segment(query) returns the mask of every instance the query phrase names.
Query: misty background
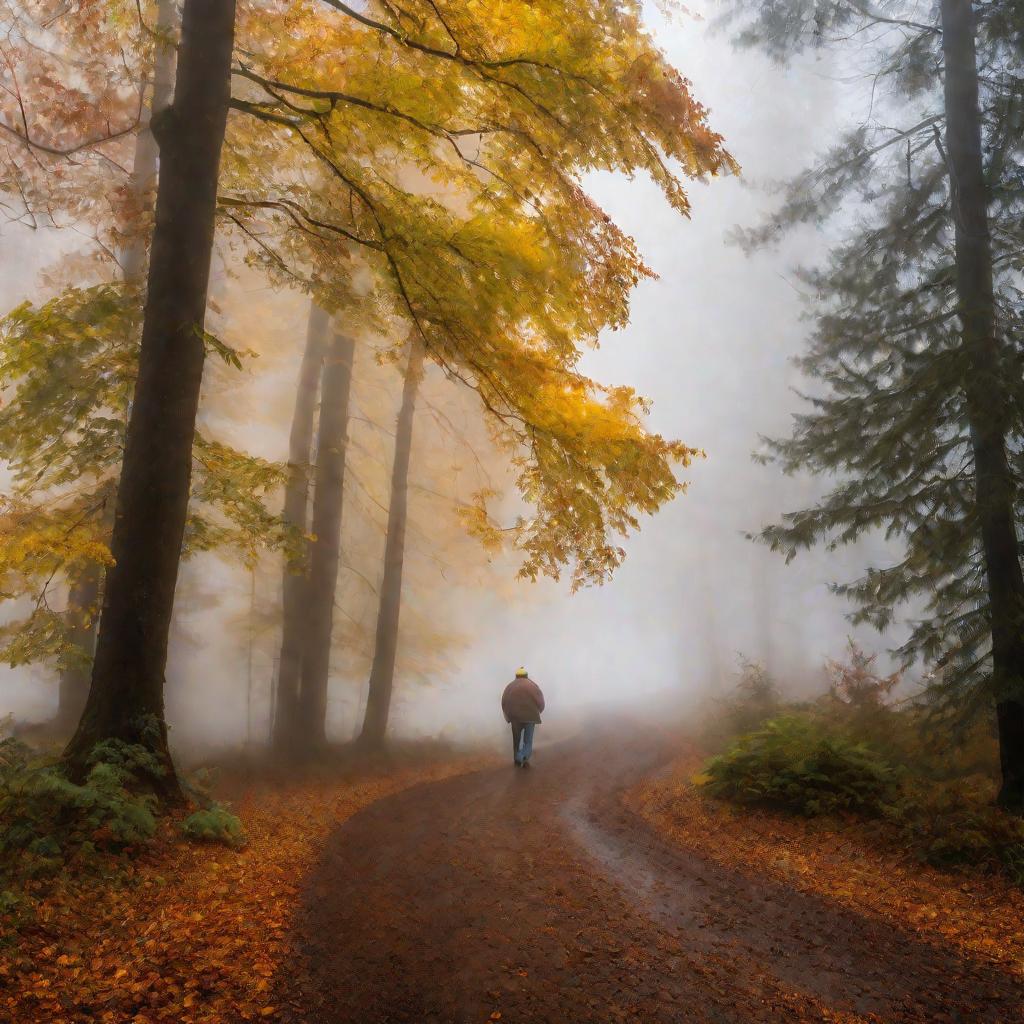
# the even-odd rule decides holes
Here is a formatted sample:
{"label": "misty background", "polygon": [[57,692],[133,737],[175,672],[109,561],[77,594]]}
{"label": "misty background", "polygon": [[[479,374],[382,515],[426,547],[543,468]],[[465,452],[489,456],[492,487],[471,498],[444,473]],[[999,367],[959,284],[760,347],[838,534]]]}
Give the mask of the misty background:
{"label": "misty background", "polygon": [[[791,390],[800,380],[791,362],[807,336],[793,264],[814,261],[827,247],[827,239],[808,229],[788,235],[780,248],[747,256],[727,239],[731,227],[759,222],[773,207],[768,184],[802,170],[864,103],[868,84],[855,73],[812,55],[782,70],[757,53],[734,51],[726,32],[709,27],[714,4],[700,3],[688,17],[650,9],[648,22],[669,58],[687,78],[743,170],[743,177],[691,185],[692,220],[678,219],[651,182],[603,175],[591,178],[587,187],[615,221],[635,237],[647,263],[659,276],[636,289],[629,328],[604,336],[601,350],[587,355],[583,370],[604,382],[627,384],[652,401],[651,427],[707,451],[685,474],[690,489],[625,542],[627,558],[610,585],[569,595],[567,582],[515,582],[515,561],[478,554],[478,579],[451,579],[443,559],[424,559],[415,571],[415,599],[403,605],[403,628],[433,624],[446,636],[444,655],[398,672],[393,719],[395,732],[468,739],[497,734],[503,725],[497,698],[519,664],[527,667],[548,696],[547,724],[571,719],[596,706],[697,702],[732,685],[739,654],[764,663],[783,686],[800,691],[820,686],[825,658],[840,656],[851,633],[873,650],[895,645],[895,638],[851,629],[843,601],[829,593],[828,581],[851,578],[884,557],[884,543],[802,553],[792,564],[744,537],[789,510],[807,506],[825,482],[788,476],[750,459],[760,436],[784,434],[801,402]],[[265,736],[278,637],[260,618],[280,600],[280,560],[271,560],[252,575],[209,554],[183,565],[168,674],[168,717],[177,739],[201,745]],[[308,302],[300,295],[271,296],[269,285],[244,275],[227,283],[224,318],[236,341],[261,334],[260,358],[245,371],[248,404],[233,410],[236,434],[255,455],[284,460]],[[2,309],[49,296],[43,272],[62,254],[90,244],[79,235],[8,225],[0,238]],[[0,667],[0,713],[44,720],[56,705],[56,676],[51,670]],[[329,715],[336,736],[346,738],[359,722],[367,674],[362,659],[335,651]],[[342,566],[343,588],[362,586]]]}

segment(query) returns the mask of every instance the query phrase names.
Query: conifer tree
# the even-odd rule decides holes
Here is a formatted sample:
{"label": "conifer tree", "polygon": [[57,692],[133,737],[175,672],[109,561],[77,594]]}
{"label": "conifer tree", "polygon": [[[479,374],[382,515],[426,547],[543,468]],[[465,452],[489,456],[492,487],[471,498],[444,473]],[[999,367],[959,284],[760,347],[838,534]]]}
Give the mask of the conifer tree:
{"label": "conifer tree", "polygon": [[1024,811],[1024,594],[1019,551],[1022,390],[1020,337],[1024,305],[1019,284],[1024,206],[1020,5],[1002,0],[976,7],[970,0],[872,5],[846,0],[839,3],[733,3],[740,43],[761,47],[781,61],[807,46],[833,45],[841,59],[853,47],[875,65],[870,113],[820,163],[793,181],[773,223],[745,235],[748,245],[765,244],[789,225],[835,220],[846,237],[832,250],[827,266],[803,271],[813,295],[816,329],[801,368],[817,385],[790,438],[770,442],[770,452],[789,471],[805,468],[837,476],[838,483],[818,505],[792,513],[762,533],[762,538],[791,557],[801,547],[821,542],[835,548],[877,528],[903,540],[903,557],[835,588],[858,604],[855,618],[885,628],[907,601],[921,609],[899,654],[906,666],[920,658],[931,672],[931,693],[941,710],[963,717],[996,705],[1003,777],[1000,800],[1007,808]]}

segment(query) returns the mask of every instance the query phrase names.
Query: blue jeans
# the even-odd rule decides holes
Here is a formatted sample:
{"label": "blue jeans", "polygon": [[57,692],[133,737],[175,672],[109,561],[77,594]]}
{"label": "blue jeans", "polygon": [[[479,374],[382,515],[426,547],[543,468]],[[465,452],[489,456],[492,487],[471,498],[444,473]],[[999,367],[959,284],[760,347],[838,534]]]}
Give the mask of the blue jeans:
{"label": "blue jeans", "polygon": [[513,722],[511,724],[513,739],[513,750],[515,763],[520,764],[530,760],[532,749],[535,723],[525,723]]}

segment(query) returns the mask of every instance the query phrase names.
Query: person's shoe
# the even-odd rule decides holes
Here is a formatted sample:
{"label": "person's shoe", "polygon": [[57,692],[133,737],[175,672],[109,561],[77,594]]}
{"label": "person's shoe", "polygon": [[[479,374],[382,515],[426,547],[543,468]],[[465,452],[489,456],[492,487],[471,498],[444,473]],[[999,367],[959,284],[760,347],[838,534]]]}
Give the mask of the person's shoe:
{"label": "person's shoe", "polygon": [[523,763],[515,759],[514,763],[514,767],[522,767]]}
{"label": "person's shoe", "polygon": [[521,763],[521,767],[526,768],[530,768],[530,764],[528,760]]}

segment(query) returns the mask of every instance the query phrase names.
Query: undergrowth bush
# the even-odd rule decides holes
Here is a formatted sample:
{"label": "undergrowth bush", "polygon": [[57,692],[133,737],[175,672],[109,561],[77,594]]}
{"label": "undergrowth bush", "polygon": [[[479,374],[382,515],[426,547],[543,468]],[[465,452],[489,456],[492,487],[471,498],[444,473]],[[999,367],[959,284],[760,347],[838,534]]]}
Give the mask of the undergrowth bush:
{"label": "undergrowth bush", "polygon": [[782,696],[774,678],[762,664],[740,656],[739,675],[734,689],[728,696],[719,701],[721,724],[726,738],[752,731],[760,727],[768,720],[778,714],[783,706]]}
{"label": "undergrowth bush", "polygon": [[828,690],[815,699],[785,702],[765,672],[746,660],[736,689],[720,703],[718,715],[705,732],[711,750],[721,751],[706,767],[705,792],[738,804],[758,804],[810,816],[852,812],[873,820],[860,828],[863,838],[905,851],[935,867],[999,872],[1024,887],[1024,821],[995,807],[998,750],[992,721],[983,717],[954,723],[936,721],[934,709],[918,701],[896,701],[894,695],[901,677],[877,673],[874,659],[851,641],[844,661],[829,661],[825,667]]}
{"label": "undergrowth bush", "polygon": [[774,806],[809,816],[847,811],[876,815],[895,798],[897,791],[896,772],[886,760],[866,745],[827,732],[809,718],[790,715],[769,720],[762,728],[739,737],[725,752],[712,759],[705,768],[707,780],[704,784],[710,795],[743,803]]}
{"label": "undergrowth bush", "polygon": [[949,783],[925,785],[911,779],[904,798],[894,810],[892,818],[900,830],[900,843],[917,853],[927,863],[940,868],[972,868],[1004,873],[1015,885],[1024,886],[1024,820],[1008,814],[993,804],[993,784],[986,778],[976,776]]}
{"label": "undergrowth bush", "polygon": [[158,774],[164,770],[147,750],[113,740],[97,745],[88,759],[89,773],[81,785],[67,779],[57,764],[35,757],[30,749],[15,738],[0,740],[0,863],[10,872],[31,876],[57,871],[77,850],[87,852],[98,847],[126,847],[147,841],[156,830],[155,801],[152,795],[138,789],[137,782],[141,773]]}
{"label": "undergrowth bush", "polygon": [[[166,772],[159,760],[144,746],[109,740],[97,744],[89,755],[87,776],[80,784],[69,780],[53,757],[43,757],[15,737],[0,740],[0,875],[15,881],[53,876],[73,862],[76,870],[83,868],[96,853],[124,851],[148,843],[156,835],[159,807],[151,785]],[[183,821],[180,830],[187,839],[220,842],[235,848],[245,843],[240,820],[210,798],[206,778],[199,778],[184,785],[201,807]],[[0,913],[8,902],[18,897],[12,889],[0,891]]]}
{"label": "undergrowth bush", "polygon": [[236,849],[245,844],[245,837],[240,819],[218,803],[211,806],[197,810],[182,822],[181,829],[184,835],[193,841],[216,842]]}

